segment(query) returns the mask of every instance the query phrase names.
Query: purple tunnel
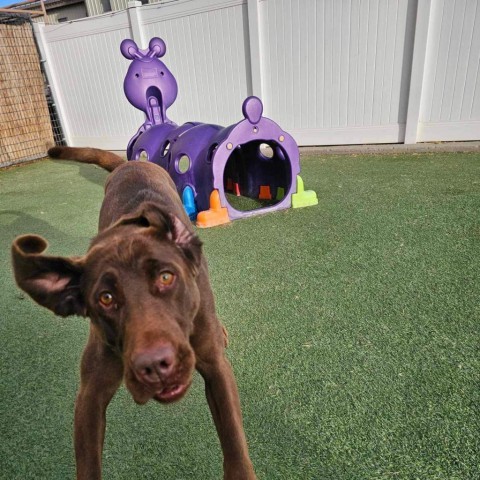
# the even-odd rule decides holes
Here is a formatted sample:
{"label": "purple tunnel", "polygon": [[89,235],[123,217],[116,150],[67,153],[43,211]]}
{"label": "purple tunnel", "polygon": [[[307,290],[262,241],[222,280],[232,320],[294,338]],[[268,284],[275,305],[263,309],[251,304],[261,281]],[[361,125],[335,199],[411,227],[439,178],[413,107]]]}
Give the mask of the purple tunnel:
{"label": "purple tunnel", "polygon": [[143,158],[160,166],[168,171],[176,186],[188,214],[201,227],[212,226],[238,219],[288,208],[317,204],[316,194],[312,191],[303,191],[303,183],[299,175],[300,171],[298,146],[292,137],[271,120],[262,116],[263,106],[259,97],[249,97],[243,102],[242,110],[244,119],[236,124],[226,127],[211,124],[188,122],[179,126],[168,119],[166,112],[176,98],[178,90],[177,83],[172,74],[160,59],[166,52],[165,43],[160,38],[152,38],[147,50],[140,50],[132,40],[124,40],[121,45],[121,53],[127,58],[133,60],[128,70],[124,83],[124,91],[130,103],[145,113],[146,120],[129,142],[127,149],[128,160],[139,160]]}

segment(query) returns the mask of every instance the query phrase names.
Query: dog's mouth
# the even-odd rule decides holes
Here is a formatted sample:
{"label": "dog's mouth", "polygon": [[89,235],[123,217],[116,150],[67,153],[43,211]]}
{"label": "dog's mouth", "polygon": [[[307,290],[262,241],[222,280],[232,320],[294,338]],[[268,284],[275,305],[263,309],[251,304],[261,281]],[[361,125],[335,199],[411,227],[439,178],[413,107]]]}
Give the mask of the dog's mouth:
{"label": "dog's mouth", "polygon": [[191,378],[173,378],[167,383],[153,385],[146,385],[136,380],[133,374],[131,375],[127,375],[125,379],[126,386],[136,403],[142,405],[153,399],[161,403],[172,403],[177,401],[184,397],[191,384],[192,380]]}
{"label": "dog's mouth", "polygon": [[160,390],[156,392],[153,396],[154,399],[161,403],[171,403],[181,399],[187,391],[190,385],[189,382],[185,384],[176,384],[164,387]]}

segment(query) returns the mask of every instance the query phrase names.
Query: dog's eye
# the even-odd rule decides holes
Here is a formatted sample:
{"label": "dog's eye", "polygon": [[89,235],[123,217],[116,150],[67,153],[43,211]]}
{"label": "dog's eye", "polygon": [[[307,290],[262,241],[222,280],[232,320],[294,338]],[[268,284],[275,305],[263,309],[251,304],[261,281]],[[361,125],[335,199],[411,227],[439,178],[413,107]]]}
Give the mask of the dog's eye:
{"label": "dog's eye", "polygon": [[112,305],[114,300],[113,296],[110,292],[106,291],[105,291],[100,294],[99,299],[100,303],[105,307],[108,307]]}
{"label": "dog's eye", "polygon": [[172,285],[175,279],[175,275],[171,272],[165,271],[160,274],[159,279],[159,283],[163,286],[167,287]]}

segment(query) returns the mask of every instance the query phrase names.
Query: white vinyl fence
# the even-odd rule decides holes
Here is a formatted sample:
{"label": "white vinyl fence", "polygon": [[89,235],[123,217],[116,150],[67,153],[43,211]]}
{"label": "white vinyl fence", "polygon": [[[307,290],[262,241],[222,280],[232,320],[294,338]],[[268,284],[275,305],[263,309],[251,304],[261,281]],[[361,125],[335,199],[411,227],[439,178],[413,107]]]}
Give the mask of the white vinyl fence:
{"label": "white vinyl fence", "polygon": [[122,150],[143,120],[143,114],[130,105],[123,94],[123,80],[130,62],[121,56],[119,45],[124,38],[133,38],[141,48],[146,48],[151,37],[159,36],[167,43],[167,53],[162,59],[178,80],[179,94],[168,115],[174,122],[199,121],[227,125],[240,121],[242,101],[249,95],[258,95],[264,103],[264,113],[292,134],[300,145],[315,145],[418,142],[480,139],[480,0],[179,0],[168,3],[140,6],[139,1],[125,10],[60,25],[36,25],[36,33],[68,144]]}

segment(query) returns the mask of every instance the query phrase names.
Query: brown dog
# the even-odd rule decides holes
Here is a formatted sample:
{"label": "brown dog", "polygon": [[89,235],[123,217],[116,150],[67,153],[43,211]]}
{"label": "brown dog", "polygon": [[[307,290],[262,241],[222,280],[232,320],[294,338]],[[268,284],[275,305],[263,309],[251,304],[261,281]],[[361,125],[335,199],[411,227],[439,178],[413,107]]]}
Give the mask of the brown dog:
{"label": "brown dog", "polygon": [[172,180],[162,168],[148,162],[126,162],[116,155],[102,150],[56,147],[49,151],[49,156],[100,165],[112,173],[107,180],[99,221],[99,233],[84,256],[67,258],[43,255],[48,243],[40,236],[27,235],[17,238],[12,245],[13,265],[17,284],[37,302],[60,316],[77,315],[91,318],[89,339],[84,351],[81,364],[81,383],[76,402],[74,435],[78,480],[95,480],[101,478],[101,459],[104,437],[106,408],[123,379],[134,400],[141,405],[153,398],[162,403],[172,402],[181,398],[188,389],[195,367],[204,378],[207,398],[220,440],[224,458],[224,479],[254,479],[255,475],[247,450],[236,383],[230,366],[224,355],[226,333],[216,316],[213,296],[209,282],[206,262],[201,250],[201,245],[184,210]]}

